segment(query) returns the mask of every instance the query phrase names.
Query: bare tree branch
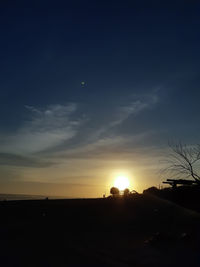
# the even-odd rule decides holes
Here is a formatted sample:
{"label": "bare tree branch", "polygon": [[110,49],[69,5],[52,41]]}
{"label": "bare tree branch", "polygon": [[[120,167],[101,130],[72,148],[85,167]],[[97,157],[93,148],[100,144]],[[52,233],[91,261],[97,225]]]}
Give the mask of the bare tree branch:
{"label": "bare tree branch", "polygon": [[200,162],[200,144],[196,145],[197,146],[190,147],[179,142],[180,143],[174,144],[168,144],[171,149],[172,153],[170,153],[168,159],[167,158],[166,163],[167,167],[163,171],[178,176],[176,175],[181,175],[181,179],[183,175],[188,178],[191,177],[198,183],[200,184],[200,174],[199,170],[198,165]]}

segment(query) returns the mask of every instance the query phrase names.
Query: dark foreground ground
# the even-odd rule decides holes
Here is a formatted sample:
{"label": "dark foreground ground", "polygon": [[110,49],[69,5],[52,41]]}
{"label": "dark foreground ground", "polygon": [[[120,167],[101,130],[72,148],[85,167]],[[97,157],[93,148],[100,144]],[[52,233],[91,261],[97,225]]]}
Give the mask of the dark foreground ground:
{"label": "dark foreground ground", "polygon": [[65,200],[44,200],[8,201],[0,202],[0,212],[1,216],[0,225],[0,266],[21,266],[36,266],[40,267],[53,266],[163,266],[200,266],[200,215],[194,212],[175,205],[170,202],[146,195],[140,195],[132,199],[125,200],[107,199]]}

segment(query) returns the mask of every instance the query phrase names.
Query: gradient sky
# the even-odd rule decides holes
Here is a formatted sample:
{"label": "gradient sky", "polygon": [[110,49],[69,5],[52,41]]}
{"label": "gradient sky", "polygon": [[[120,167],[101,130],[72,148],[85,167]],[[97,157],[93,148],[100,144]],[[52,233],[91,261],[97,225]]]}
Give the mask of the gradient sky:
{"label": "gradient sky", "polygon": [[14,193],[56,195],[72,197],[98,197],[108,192],[117,173],[126,173],[131,181],[131,188],[141,191],[149,186],[160,184],[163,179],[158,172],[162,165],[162,159],[167,153],[168,140],[179,140],[188,144],[199,143],[200,85],[200,4],[196,1],[96,1],[55,1],[1,1],[0,8],[0,174],[0,193]]}

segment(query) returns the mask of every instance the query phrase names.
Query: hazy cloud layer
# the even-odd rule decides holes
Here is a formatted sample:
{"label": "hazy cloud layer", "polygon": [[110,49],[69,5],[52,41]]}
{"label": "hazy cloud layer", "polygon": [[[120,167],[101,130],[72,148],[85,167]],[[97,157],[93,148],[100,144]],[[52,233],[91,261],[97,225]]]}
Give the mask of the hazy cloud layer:
{"label": "hazy cloud layer", "polygon": [[112,113],[98,123],[95,128],[91,128],[94,122],[94,117],[90,117],[89,113],[85,115],[83,111],[78,112],[78,105],[74,103],[63,105],[52,105],[42,108],[38,108],[31,106],[24,106],[29,114],[29,119],[18,129],[16,133],[9,134],[1,138],[0,165],[8,165],[28,167],[47,167],[57,162],[61,159],[101,158],[107,156],[116,157],[119,152],[126,156],[131,153],[132,149],[144,140],[153,134],[152,132],[142,132],[138,134],[130,133],[130,136],[123,137],[116,133],[116,129],[122,124],[131,116],[139,116],[140,113],[153,107],[158,103],[158,97],[154,94],[149,95],[133,96],[124,104],[113,108]]}
{"label": "hazy cloud layer", "polygon": [[14,154],[4,153],[0,153],[0,165],[5,165],[29,167],[47,167],[53,164],[53,162],[52,161],[48,161],[40,159],[33,157],[23,156]]}
{"label": "hazy cloud layer", "polygon": [[102,159],[107,159],[127,158],[131,155],[135,154],[136,152],[137,151],[143,147],[142,142],[146,139],[150,138],[154,133],[155,132],[148,132],[146,133],[142,133],[137,135],[133,135],[129,137],[124,138],[126,137],[115,136],[103,138],[100,139],[95,142],[87,144],[81,147],[77,147],[72,149],[66,149],[66,151],[61,151],[53,154],[53,158],[54,157],[65,159],[73,159],[90,158],[91,160],[95,158]]}

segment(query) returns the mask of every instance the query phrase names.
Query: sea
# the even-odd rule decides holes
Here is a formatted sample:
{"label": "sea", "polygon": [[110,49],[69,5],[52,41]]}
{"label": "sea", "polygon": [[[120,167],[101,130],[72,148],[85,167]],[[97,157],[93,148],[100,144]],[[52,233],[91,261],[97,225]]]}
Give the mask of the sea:
{"label": "sea", "polygon": [[0,201],[18,200],[37,200],[48,199],[46,198],[51,199],[65,199],[68,197],[55,196],[51,196],[37,195],[33,195],[17,194],[0,194]]}

